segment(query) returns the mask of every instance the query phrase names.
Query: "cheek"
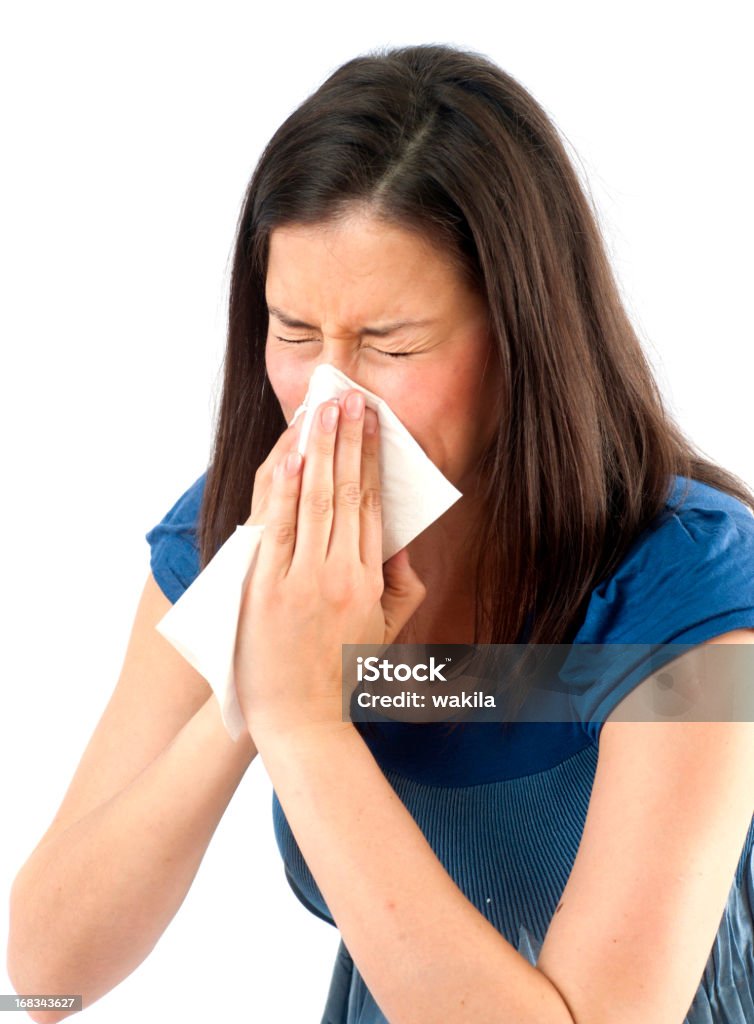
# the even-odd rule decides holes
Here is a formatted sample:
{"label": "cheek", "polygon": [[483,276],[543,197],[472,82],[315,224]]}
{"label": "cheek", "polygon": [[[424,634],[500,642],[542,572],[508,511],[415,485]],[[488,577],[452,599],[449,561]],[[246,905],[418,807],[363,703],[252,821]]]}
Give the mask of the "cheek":
{"label": "cheek", "polygon": [[462,435],[472,430],[476,417],[478,381],[470,375],[465,366],[448,364],[419,373],[410,391],[401,394],[401,406],[407,410],[411,420],[426,437],[435,433],[448,437]]}
{"label": "cheek", "polygon": [[417,388],[414,400],[406,402],[407,416],[403,421],[427,455],[450,480],[457,485],[462,481],[471,461],[475,459],[485,438],[481,436],[484,426],[482,417],[484,398],[479,391],[479,375],[467,364],[448,365],[439,368],[438,374],[426,373]]}
{"label": "cheek", "polygon": [[379,392],[428,457],[444,472],[456,458],[461,433],[468,418],[464,404],[463,389],[459,390],[457,376],[440,363],[431,366],[428,362],[410,367],[406,365],[402,373],[394,375],[388,384]]}
{"label": "cheek", "polygon": [[302,402],[306,393],[310,373],[299,359],[285,358],[283,353],[277,353],[268,346],[265,356],[266,371],[273,390],[280,404],[287,423],[292,418],[293,414]]}

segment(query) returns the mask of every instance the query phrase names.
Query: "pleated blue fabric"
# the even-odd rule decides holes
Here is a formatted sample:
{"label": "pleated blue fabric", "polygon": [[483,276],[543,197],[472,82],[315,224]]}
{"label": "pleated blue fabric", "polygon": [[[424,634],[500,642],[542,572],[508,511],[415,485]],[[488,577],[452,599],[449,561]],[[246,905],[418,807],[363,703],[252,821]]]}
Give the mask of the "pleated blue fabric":
{"label": "pleated blue fabric", "polygon": [[[387,770],[384,774],[425,835],[439,859],[464,894],[528,961],[534,964],[578,850],[597,761],[597,746],[590,744],[554,768],[532,775],[469,787],[431,786]],[[754,1020],[754,909],[754,820],[747,835],[715,941],[685,1024],[748,1024]],[[321,1024],[385,1024],[385,1019],[341,941]],[[286,822],[281,806],[273,794],[273,818],[280,852],[287,866],[292,887],[311,911],[334,923]]]}

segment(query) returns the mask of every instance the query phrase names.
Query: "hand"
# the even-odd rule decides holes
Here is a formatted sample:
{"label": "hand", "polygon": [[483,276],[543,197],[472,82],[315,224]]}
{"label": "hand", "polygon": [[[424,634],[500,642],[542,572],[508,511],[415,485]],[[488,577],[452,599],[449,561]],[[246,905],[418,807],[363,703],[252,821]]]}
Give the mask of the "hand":
{"label": "hand", "polygon": [[[268,511],[257,560],[241,605],[235,657],[235,673],[239,702],[253,737],[270,726],[276,732],[342,724],[341,644],[390,644],[424,599],[427,591],[410,565],[406,548],[383,564],[379,468],[379,429],[376,414],[368,410],[375,432],[364,431],[363,395],[352,389],[338,402],[323,403],[316,414],[304,459],[290,449],[291,469],[281,455],[270,483]],[[347,401],[353,394],[363,401],[354,418],[349,415]],[[325,409],[334,410],[339,421],[328,430],[322,415]]]}

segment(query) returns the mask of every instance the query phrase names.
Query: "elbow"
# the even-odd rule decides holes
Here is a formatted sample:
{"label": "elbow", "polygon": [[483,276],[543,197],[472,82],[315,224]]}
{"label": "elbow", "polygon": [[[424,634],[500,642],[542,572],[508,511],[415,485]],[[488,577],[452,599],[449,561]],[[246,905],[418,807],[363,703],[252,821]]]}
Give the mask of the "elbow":
{"label": "elbow", "polygon": [[[50,986],[48,982],[39,982],[33,973],[27,975],[11,957],[10,952],[7,961],[7,973],[15,993],[20,997],[62,995],[58,986]],[[44,1009],[37,1007],[18,1007],[21,1011],[26,1013],[28,1018],[38,1024],[55,1024],[78,1011],[74,1009]]]}
{"label": "elbow", "polygon": [[[58,984],[51,983],[33,970],[27,972],[28,964],[19,962],[18,958],[12,956],[12,951],[9,945],[6,967],[7,973],[14,991],[20,997],[63,995],[64,993]],[[66,1009],[43,1009],[39,1007],[18,1007],[36,1024],[56,1024],[75,1013],[80,1011],[74,1008]]]}
{"label": "elbow", "polygon": [[[6,953],[6,972],[16,994],[20,996],[33,996],[65,994],[65,986],[61,988],[49,963],[41,963],[39,942],[35,941],[34,928],[27,925],[24,909],[29,904],[17,875],[12,886],[10,895],[8,943]],[[44,1009],[33,1007],[22,1009],[32,1021],[42,1024],[54,1024],[79,1011],[72,1009]]]}

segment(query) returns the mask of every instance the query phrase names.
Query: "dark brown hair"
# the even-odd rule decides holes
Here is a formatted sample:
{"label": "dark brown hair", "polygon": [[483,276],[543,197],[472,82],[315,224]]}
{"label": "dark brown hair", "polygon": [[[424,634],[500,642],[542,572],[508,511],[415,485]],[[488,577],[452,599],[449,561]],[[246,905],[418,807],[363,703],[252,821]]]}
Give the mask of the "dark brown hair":
{"label": "dark brown hair", "polygon": [[232,270],[223,390],[199,523],[201,567],[249,514],[255,472],[287,425],[266,374],[264,357],[267,331],[265,283],[269,232],[282,225],[322,223],[344,214],[356,204],[391,223],[420,232],[441,247],[488,302],[490,330],[503,372],[499,430],[482,463],[486,517],[477,566],[476,643],[517,643],[528,613],[534,611],[530,644],[568,644],[577,631],[593,588],[617,567],[631,542],[663,509],[676,475],[699,480],[738,498],[754,510],[754,496],[741,480],[704,457],[670,417],[620,296],[593,210],[552,121],[522,85],[481,54],[433,44],[378,50],[345,62],[285,120],[264,150],[249,183],[238,224]]}

